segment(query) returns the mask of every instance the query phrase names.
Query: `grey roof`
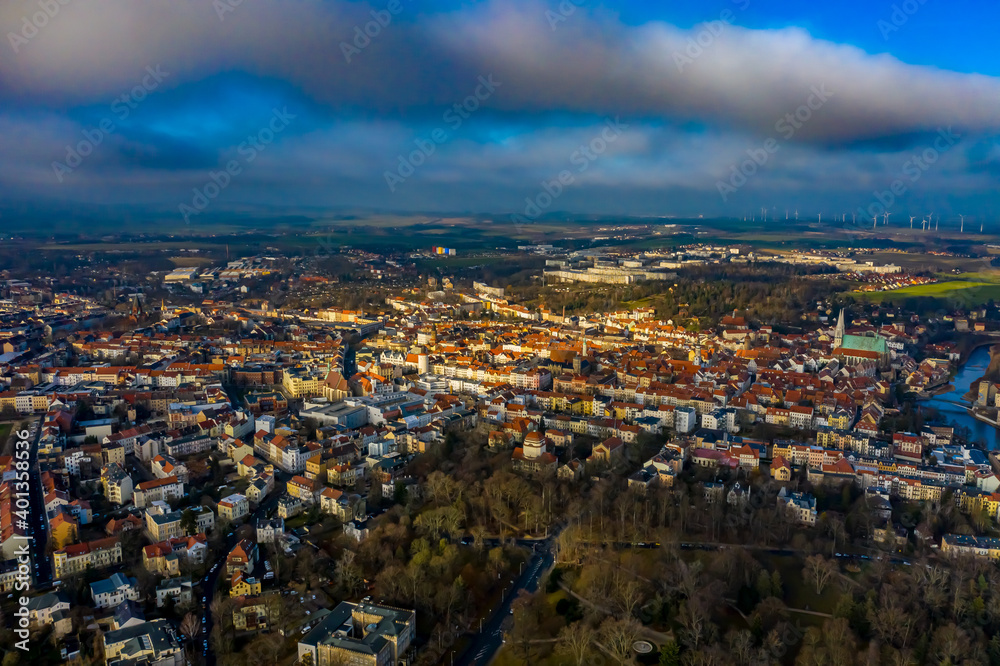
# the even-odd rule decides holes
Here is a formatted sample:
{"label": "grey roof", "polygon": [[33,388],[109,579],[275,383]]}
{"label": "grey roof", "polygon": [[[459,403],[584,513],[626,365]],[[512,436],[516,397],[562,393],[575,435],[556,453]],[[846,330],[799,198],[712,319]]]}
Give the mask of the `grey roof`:
{"label": "grey roof", "polygon": [[[301,640],[299,644],[315,648],[321,645],[331,645],[366,654],[377,654],[384,649],[389,637],[399,635],[407,624],[416,621],[414,612],[365,603],[355,605],[347,602],[342,602],[327,615]],[[366,614],[380,616],[380,621],[362,638],[354,637],[354,622],[352,616],[355,610]]]}
{"label": "grey roof", "polygon": [[121,588],[131,586],[135,586],[136,582],[136,578],[130,578],[121,573],[114,573],[109,578],[95,582],[90,585],[92,595],[96,595],[104,593],[111,593]]}
{"label": "grey roof", "polygon": [[135,601],[129,600],[125,600],[116,606],[114,613],[114,618],[115,626],[121,626],[133,619],[141,621],[145,621],[145,617],[141,608]]}
{"label": "grey roof", "polygon": [[30,598],[27,605],[28,611],[33,611],[49,609],[59,603],[68,604],[69,602],[65,595],[61,592],[52,592]]}
{"label": "grey roof", "polygon": [[104,636],[104,644],[107,646],[126,643],[121,652],[121,657],[128,658],[150,650],[157,654],[180,649],[179,644],[170,625],[164,619],[158,619],[108,632]]}

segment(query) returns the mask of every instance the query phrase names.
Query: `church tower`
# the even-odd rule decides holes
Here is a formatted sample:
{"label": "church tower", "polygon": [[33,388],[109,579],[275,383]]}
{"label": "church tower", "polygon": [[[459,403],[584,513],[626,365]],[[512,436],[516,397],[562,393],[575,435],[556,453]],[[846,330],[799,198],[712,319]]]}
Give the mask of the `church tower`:
{"label": "church tower", "polygon": [[834,348],[838,348],[842,346],[843,340],[845,333],[845,323],[844,310],[841,308],[838,321],[835,331],[834,340]]}

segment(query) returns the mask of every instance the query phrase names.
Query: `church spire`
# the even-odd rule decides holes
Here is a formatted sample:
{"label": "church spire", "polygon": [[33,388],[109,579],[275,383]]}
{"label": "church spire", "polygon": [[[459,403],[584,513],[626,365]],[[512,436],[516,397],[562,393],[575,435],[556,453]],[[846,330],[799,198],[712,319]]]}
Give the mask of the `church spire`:
{"label": "church spire", "polygon": [[844,311],[843,307],[840,311],[837,325],[835,331],[834,347],[837,348],[842,346],[845,330],[845,320]]}

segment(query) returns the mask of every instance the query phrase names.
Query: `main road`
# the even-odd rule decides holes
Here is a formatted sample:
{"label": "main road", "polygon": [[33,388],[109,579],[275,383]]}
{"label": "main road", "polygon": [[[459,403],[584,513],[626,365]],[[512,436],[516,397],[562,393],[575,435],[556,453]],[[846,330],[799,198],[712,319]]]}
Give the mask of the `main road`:
{"label": "main road", "polygon": [[488,619],[483,622],[482,627],[469,647],[457,658],[452,663],[458,666],[480,666],[490,663],[496,655],[503,643],[504,623],[510,615],[512,603],[522,589],[535,593],[542,575],[555,563],[552,548],[557,532],[544,540],[518,540],[519,545],[527,545],[533,548],[532,556],[522,568],[521,572],[510,588],[506,590],[500,603]]}

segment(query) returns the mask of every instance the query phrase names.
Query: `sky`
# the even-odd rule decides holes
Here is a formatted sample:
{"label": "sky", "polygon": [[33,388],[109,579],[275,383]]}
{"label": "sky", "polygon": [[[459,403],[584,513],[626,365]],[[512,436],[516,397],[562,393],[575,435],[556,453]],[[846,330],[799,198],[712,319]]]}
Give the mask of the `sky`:
{"label": "sky", "polygon": [[74,215],[74,210],[159,211],[163,219],[194,225],[219,215],[289,210],[488,214],[523,222],[572,215],[694,217],[781,215],[788,209],[804,216],[869,220],[888,211],[897,225],[935,213],[946,226],[959,218],[1000,223],[1000,54],[994,43],[1000,3],[965,0],[794,2],[779,0],[725,0],[626,2],[512,0],[473,2],[255,0],[4,0],[0,16],[0,226],[24,213]]}

